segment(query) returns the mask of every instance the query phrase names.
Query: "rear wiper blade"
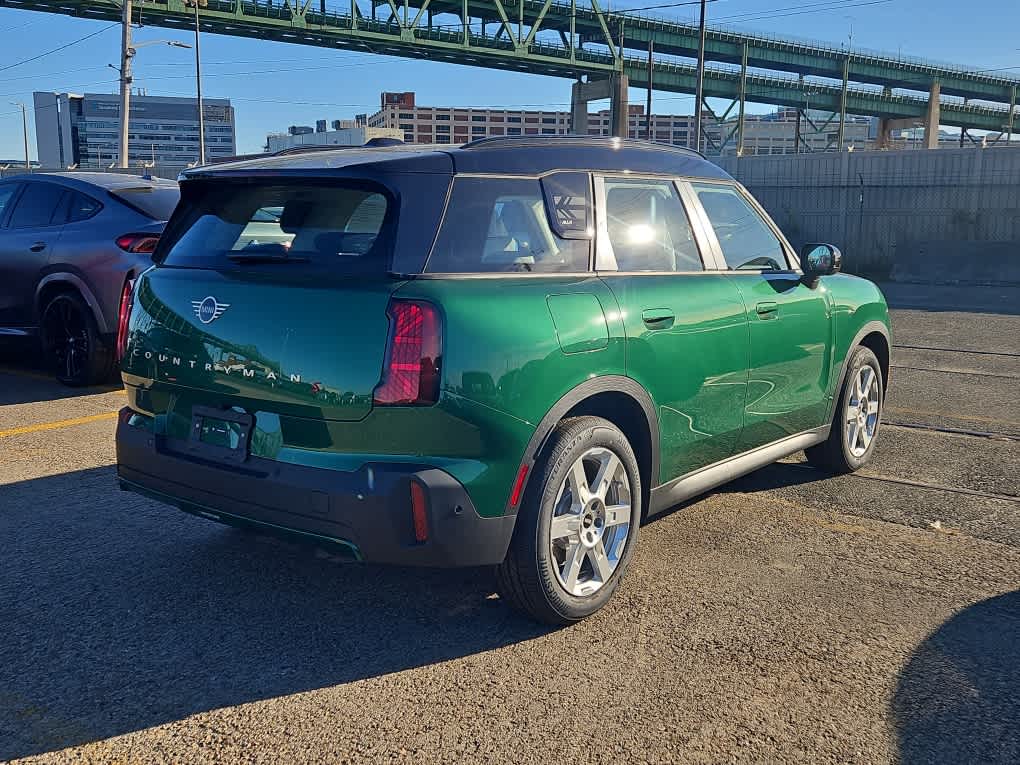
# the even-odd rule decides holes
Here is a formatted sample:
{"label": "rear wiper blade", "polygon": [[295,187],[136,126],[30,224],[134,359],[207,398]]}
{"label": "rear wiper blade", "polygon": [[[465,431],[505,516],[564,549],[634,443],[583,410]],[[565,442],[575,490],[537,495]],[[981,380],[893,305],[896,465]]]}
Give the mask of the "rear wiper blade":
{"label": "rear wiper blade", "polygon": [[309,257],[297,256],[282,254],[256,253],[248,253],[238,252],[227,255],[227,258],[235,262],[252,263],[286,262],[301,263],[311,262]]}

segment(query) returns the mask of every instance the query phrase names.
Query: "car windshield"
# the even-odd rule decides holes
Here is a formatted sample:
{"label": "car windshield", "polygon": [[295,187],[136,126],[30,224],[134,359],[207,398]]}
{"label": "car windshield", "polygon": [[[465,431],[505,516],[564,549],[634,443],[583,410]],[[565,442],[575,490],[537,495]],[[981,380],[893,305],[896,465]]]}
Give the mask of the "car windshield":
{"label": "car windshield", "polygon": [[160,186],[143,186],[113,189],[110,194],[137,211],[156,221],[168,221],[180,198],[179,188],[175,185],[162,185]]}

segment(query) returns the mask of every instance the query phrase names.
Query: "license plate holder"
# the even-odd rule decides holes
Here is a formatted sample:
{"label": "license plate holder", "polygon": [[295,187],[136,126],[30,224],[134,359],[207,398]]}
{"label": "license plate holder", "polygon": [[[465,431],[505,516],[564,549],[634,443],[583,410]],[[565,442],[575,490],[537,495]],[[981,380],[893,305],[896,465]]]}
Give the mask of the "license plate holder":
{"label": "license plate holder", "polygon": [[237,464],[243,463],[248,457],[250,441],[254,418],[250,414],[229,409],[219,409],[211,407],[193,406],[191,428],[186,448],[187,452],[193,456]]}

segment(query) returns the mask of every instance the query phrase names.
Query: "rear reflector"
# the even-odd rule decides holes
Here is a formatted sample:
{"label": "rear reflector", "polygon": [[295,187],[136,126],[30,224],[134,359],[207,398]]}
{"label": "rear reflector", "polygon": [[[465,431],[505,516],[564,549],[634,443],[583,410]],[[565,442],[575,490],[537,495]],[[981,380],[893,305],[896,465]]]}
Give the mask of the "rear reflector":
{"label": "rear reflector", "polygon": [[421,543],[427,541],[428,537],[427,506],[427,501],[424,488],[417,480],[411,480],[410,485],[411,508],[414,532],[416,542]]}
{"label": "rear reflector", "polygon": [[129,233],[118,237],[115,241],[118,247],[123,250],[128,252],[142,254],[149,254],[153,253],[159,240],[159,235],[148,233]]}
{"label": "rear reflector", "polygon": [[520,500],[524,485],[528,472],[528,465],[525,464],[520,467],[513,487],[509,502],[510,507],[516,507]]}
{"label": "rear reflector", "polygon": [[126,349],[129,319],[133,304],[133,289],[134,279],[129,279],[125,283],[122,289],[118,318],[118,325],[116,345],[116,355],[117,361],[123,359]]}
{"label": "rear reflector", "polygon": [[387,313],[391,322],[382,379],[373,392],[374,405],[427,405],[437,403],[441,373],[441,323],[437,309],[430,303],[406,300],[391,300]]}

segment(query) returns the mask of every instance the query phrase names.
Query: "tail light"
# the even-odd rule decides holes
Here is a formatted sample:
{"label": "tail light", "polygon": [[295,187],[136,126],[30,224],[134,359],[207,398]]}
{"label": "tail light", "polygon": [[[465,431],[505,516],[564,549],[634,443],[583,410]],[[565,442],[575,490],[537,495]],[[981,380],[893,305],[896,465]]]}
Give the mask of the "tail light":
{"label": "tail light", "polygon": [[438,400],[441,375],[442,329],[438,310],[430,303],[408,300],[391,300],[387,312],[390,322],[390,327],[382,378],[373,395],[374,405],[433,405]]}
{"label": "tail light", "polygon": [[159,234],[143,233],[129,233],[118,237],[115,241],[118,247],[127,252],[142,254],[149,254],[153,253],[159,240]]}
{"label": "tail light", "polygon": [[119,309],[116,348],[117,361],[123,359],[126,350],[128,331],[128,325],[133,303],[133,291],[134,279],[128,279],[123,286]]}

